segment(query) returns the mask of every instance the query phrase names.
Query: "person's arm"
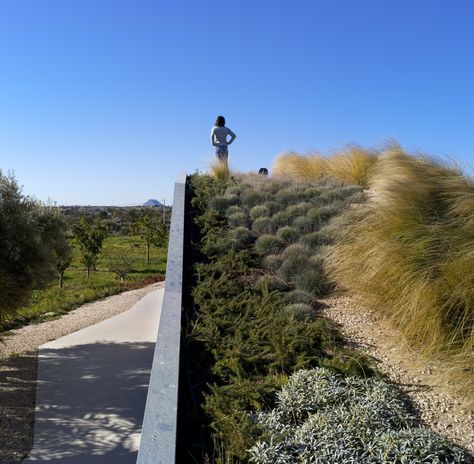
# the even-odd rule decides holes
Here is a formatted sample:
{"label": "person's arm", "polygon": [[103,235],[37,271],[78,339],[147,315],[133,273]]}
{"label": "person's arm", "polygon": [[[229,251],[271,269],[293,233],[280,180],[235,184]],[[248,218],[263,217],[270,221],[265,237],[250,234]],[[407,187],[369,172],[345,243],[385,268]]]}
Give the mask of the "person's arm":
{"label": "person's arm", "polygon": [[215,129],[215,128],[214,126],[211,131],[210,138],[211,138],[211,142],[212,146],[216,146],[214,135]]}
{"label": "person's arm", "polygon": [[228,141],[228,145],[229,145],[235,140],[236,136],[237,135],[233,132],[228,128],[227,127],[228,135],[230,135],[231,139]]}

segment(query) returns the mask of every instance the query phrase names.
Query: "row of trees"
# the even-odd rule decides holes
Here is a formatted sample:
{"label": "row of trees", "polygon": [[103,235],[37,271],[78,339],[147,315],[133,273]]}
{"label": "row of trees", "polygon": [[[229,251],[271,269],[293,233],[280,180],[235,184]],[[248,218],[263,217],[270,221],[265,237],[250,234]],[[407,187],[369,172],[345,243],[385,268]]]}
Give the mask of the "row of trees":
{"label": "row of trees", "polygon": [[[74,226],[73,230],[75,239],[78,245],[82,262],[86,268],[88,278],[90,275],[90,271],[95,269],[97,259],[102,249],[103,243],[108,234],[108,230],[106,226],[97,221],[89,221],[83,216],[78,224]],[[130,225],[129,235],[139,235],[146,246],[146,256],[147,262],[150,262],[150,249],[152,245],[159,247],[165,246],[167,239],[167,230],[164,224],[157,217],[148,213],[138,218],[135,222]],[[120,277],[122,281],[131,268],[132,262],[127,254],[121,256],[109,259],[109,269]],[[64,272],[70,264],[71,260],[68,261],[64,260],[65,267],[62,267],[62,275],[60,272],[60,286],[62,286]]]}

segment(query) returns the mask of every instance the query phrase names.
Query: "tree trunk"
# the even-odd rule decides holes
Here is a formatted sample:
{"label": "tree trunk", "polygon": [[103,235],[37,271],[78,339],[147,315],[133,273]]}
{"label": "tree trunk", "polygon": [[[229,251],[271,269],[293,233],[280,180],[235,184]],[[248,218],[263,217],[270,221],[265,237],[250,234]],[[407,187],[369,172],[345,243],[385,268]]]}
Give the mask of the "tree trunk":
{"label": "tree trunk", "polygon": [[120,276],[120,279],[121,283],[124,283],[124,276]]}
{"label": "tree trunk", "polygon": [[147,262],[150,262],[150,243],[147,243]]}
{"label": "tree trunk", "polygon": [[87,278],[91,277],[90,276],[90,269],[91,268],[87,267]]}
{"label": "tree trunk", "polygon": [[60,272],[59,275],[59,288],[63,288],[63,282],[64,272]]}

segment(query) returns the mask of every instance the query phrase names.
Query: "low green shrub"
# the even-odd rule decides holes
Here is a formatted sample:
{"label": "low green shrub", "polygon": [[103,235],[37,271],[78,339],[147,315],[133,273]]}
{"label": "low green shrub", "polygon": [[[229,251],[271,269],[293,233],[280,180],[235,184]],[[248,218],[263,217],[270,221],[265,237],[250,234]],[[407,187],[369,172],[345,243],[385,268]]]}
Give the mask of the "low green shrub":
{"label": "low green shrub", "polygon": [[282,259],[281,255],[273,254],[264,257],[263,262],[263,266],[268,270],[273,272],[277,272],[282,263]]}
{"label": "low green shrub", "polygon": [[224,215],[228,207],[233,205],[237,205],[239,202],[239,197],[235,195],[227,195],[223,196],[217,196],[209,199],[208,207],[214,209],[220,213],[218,214]]}
{"label": "low green shrub", "polygon": [[281,311],[285,314],[300,321],[307,321],[315,319],[316,313],[313,308],[309,305],[304,303],[293,303],[283,307]]}
{"label": "low green shrub", "polygon": [[392,464],[397,463],[416,464],[427,462],[443,464],[468,463],[473,461],[465,452],[437,434],[417,426],[417,421],[399,394],[393,387],[378,379],[370,378],[345,377],[323,368],[317,368],[312,370],[303,370],[295,373],[277,396],[277,404],[273,410],[253,414],[257,424],[263,427],[267,436],[250,449],[251,462],[258,464],[306,462],[325,464],[347,464],[357,462],[372,464]]}
{"label": "low green shrub", "polygon": [[300,236],[300,235],[299,231],[295,228],[290,226],[283,226],[285,227],[280,227],[277,231],[277,236],[289,244],[297,242]]}
{"label": "low green shrub", "polygon": [[225,212],[225,216],[228,217],[235,213],[242,213],[244,212],[242,208],[240,206],[234,205],[232,205],[228,207]]}
{"label": "low green shrub", "polygon": [[269,217],[258,217],[253,221],[252,226],[252,231],[257,235],[267,234],[271,234],[272,233],[274,228],[271,221]]}
{"label": "low green shrub", "polygon": [[280,207],[276,201],[271,200],[267,200],[265,203],[270,212],[270,214],[273,214],[279,211],[280,209]]}
{"label": "low green shrub", "polygon": [[232,227],[244,227],[248,224],[247,215],[243,212],[235,212],[233,213],[227,217],[228,224]]}
{"label": "low green shrub", "polygon": [[283,280],[277,276],[272,274],[268,274],[260,277],[256,282],[256,287],[264,291],[271,292],[286,292],[291,289],[291,285]]}
{"label": "low green shrub", "polygon": [[256,205],[258,206],[254,206],[250,211],[249,214],[252,220],[254,220],[261,217],[269,217],[270,215],[270,209],[265,205]]}
{"label": "low green shrub", "polygon": [[297,289],[310,293],[316,296],[326,296],[331,288],[331,284],[326,275],[324,268],[324,261],[322,257],[314,256],[307,262],[307,264],[301,271],[296,273],[291,280],[295,285]]}
{"label": "low green shrub", "polygon": [[287,207],[289,205],[293,204],[298,203],[299,199],[297,194],[295,191],[288,189],[282,189],[276,194],[275,201],[283,207]]}
{"label": "low green shrub", "polygon": [[229,195],[233,195],[240,196],[241,193],[243,188],[241,183],[236,185],[226,187],[226,193]]}
{"label": "low green shrub", "polygon": [[222,256],[226,254],[231,250],[234,249],[235,242],[232,238],[224,229],[220,229],[216,228],[216,229],[210,231],[203,239],[201,243],[201,248],[203,253],[207,256],[215,258]]}
{"label": "low green shrub", "polygon": [[288,214],[291,220],[293,220],[298,217],[300,216],[304,216],[309,209],[311,208],[311,204],[307,203],[299,203],[295,205],[289,205],[285,210]]}
{"label": "low green shrub", "polygon": [[306,269],[308,262],[309,256],[311,256],[310,250],[300,244],[292,244],[286,248],[282,254],[283,261],[278,273],[285,281],[294,281],[296,275]]}
{"label": "low green shrub", "polygon": [[342,209],[340,205],[336,205],[328,205],[309,209],[307,213],[307,217],[319,225],[322,225],[326,223],[334,216],[340,213]]}
{"label": "low green shrub", "polygon": [[305,216],[299,216],[293,220],[292,226],[296,229],[297,229],[300,234],[306,234],[314,231],[317,226],[317,224],[311,219]]}
{"label": "low green shrub", "polygon": [[274,230],[277,230],[282,227],[291,225],[291,218],[289,214],[285,211],[278,211],[270,218],[270,222]]}
{"label": "low green shrub", "polygon": [[302,244],[306,246],[315,252],[323,246],[330,245],[333,243],[335,233],[333,228],[329,226],[323,226],[318,231],[307,234],[301,237],[299,241]]}
{"label": "low green shrub", "polygon": [[257,240],[255,244],[255,248],[257,252],[264,256],[269,255],[277,254],[282,251],[285,245],[284,241],[281,239],[272,235],[266,234],[260,236]]}
{"label": "low green shrub", "polygon": [[309,305],[313,307],[315,306],[315,300],[313,295],[307,292],[299,290],[294,290],[290,292],[287,292],[284,296],[284,301],[289,304],[301,303]]}
{"label": "low green shrub", "polygon": [[231,233],[232,238],[236,241],[238,248],[241,249],[245,248],[251,245],[255,242],[255,236],[248,228],[240,226],[232,230]]}
{"label": "low green shrub", "polygon": [[240,197],[242,205],[249,210],[255,206],[259,205],[265,202],[266,198],[262,193],[258,192],[251,188],[247,189],[248,190],[243,191]]}

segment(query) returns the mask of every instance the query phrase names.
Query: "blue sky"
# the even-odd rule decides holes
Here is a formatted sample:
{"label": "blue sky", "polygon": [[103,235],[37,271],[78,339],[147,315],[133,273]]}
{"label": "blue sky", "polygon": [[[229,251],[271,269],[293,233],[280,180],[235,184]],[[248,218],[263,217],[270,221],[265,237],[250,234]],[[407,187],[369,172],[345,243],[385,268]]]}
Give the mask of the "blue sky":
{"label": "blue sky", "polygon": [[174,179],[183,171],[205,170],[213,154],[208,137],[216,116],[222,113],[238,136],[229,153],[232,167],[246,171],[270,165],[277,154],[287,150],[328,152],[349,143],[373,146],[394,137],[407,149],[454,157],[467,166],[474,165],[474,2],[470,0],[261,0],[219,1],[197,0],[0,0],[0,169],[14,171],[25,192],[43,200],[50,198],[61,204],[139,204],[151,197],[171,201]]}

